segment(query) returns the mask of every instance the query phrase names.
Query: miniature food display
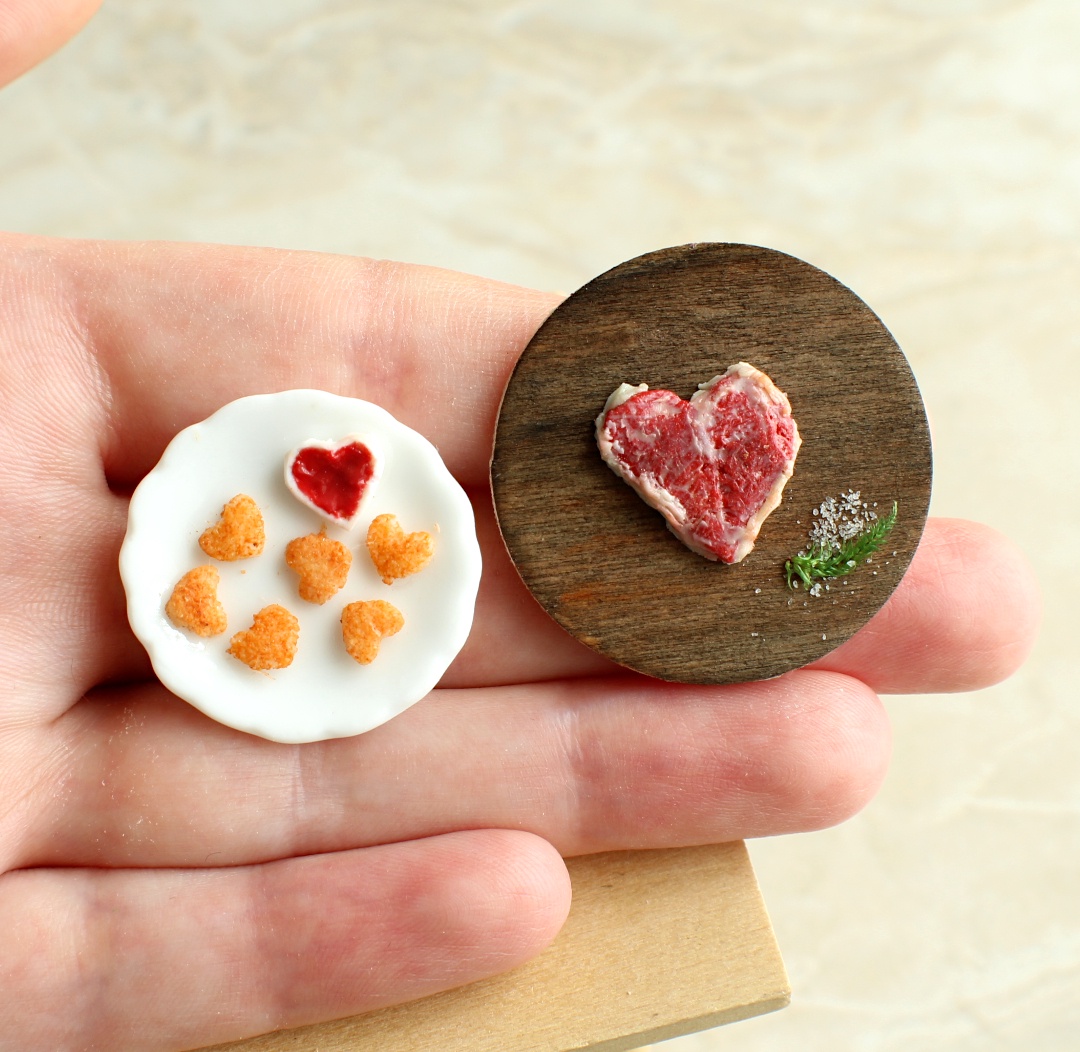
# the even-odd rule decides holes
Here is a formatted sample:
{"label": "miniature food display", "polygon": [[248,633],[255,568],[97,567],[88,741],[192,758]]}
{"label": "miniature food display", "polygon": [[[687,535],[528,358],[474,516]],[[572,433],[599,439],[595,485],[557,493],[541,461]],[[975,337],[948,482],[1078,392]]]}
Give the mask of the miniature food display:
{"label": "miniature food display", "polygon": [[[430,442],[372,403],[305,389],[241,398],[177,435],[133,494],[120,562],[130,621],[164,687],[221,723],[281,742],[305,742],[360,733],[385,722],[429,693],[468,639],[482,566],[471,503]],[[297,463],[307,488],[295,483]],[[400,524],[425,527],[407,534]]]}
{"label": "miniature food display", "polygon": [[784,487],[792,475],[801,441],[788,399],[763,372],[741,361],[707,382],[687,402],[671,391],[623,384],[612,393],[596,422],[597,442],[603,460],[651,506],[662,514],[672,532],[691,550],[708,559],[737,564],[750,552],[765,519],[779,505]]}

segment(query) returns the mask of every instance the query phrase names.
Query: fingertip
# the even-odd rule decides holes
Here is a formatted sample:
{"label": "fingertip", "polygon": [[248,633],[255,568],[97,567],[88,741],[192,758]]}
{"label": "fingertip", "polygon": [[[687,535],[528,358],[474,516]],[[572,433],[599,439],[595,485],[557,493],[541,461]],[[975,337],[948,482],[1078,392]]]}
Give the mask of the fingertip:
{"label": "fingertip", "polygon": [[775,830],[781,832],[821,829],[840,824],[864,809],[880,789],[890,763],[892,738],[891,727],[886,710],[873,690],[853,677],[824,672],[802,671],[790,675],[791,685],[797,685],[797,718],[788,721],[787,735],[792,743],[786,757],[775,756],[772,769],[776,778],[785,778],[790,791],[785,799],[784,784],[776,784],[767,794],[777,806],[777,812],[795,817],[791,829]]}
{"label": "fingertip", "polygon": [[971,611],[979,610],[983,615],[951,619],[952,649],[957,655],[957,691],[987,687],[1006,679],[1019,669],[1030,653],[1037,638],[1042,616],[1042,600],[1037,577],[1025,552],[1014,540],[984,524],[957,519],[939,521],[944,539],[942,561],[951,560],[952,580],[960,578],[966,586],[962,603]]}
{"label": "fingertip", "polygon": [[928,536],[917,553],[910,575],[912,587],[905,589],[902,598],[918,612],[919,633],[910,640],[903,656],[912,666],[923,660],[939,667],[938,683],[927,689],[952,693],[981,689],[1007,679],[1021,666],[1035,642],[1041,617],[1041,600],[1037,581],[1027,557],[1018,544],[990,526],[961,519],[937,519],[928,524]]}
{"label": "fingertip", "polygon": [[0,5],[0,85],[8,83],[27,71],[63,45],[85,25],[100,6],[102,0],[8,0]]}
{"label": "fingertip", "polygon": [[559,854],[536,835],[516,830],[476,829],[254,867],[260,900],[273,906],[254,911],[259,920],[266,978],[254,998],[264,1006],[261,1015],[279,1028],[385,1007],[482,980],[515,968],[543,950],[559,932],[569,906],[569,879]]}
{"label": "fingertip", "polygon": [[13,1021],[12,1048],[197,1048],[383,1008],[487,978],[516,966],[543,949],[559,930],[569,903],[569,882],[561,857],[539,837],[518,831],[474,830],[330,853],[290,857],[258,865],[196,869],[45,867],[8,874],[0,898],[0,918],[6,938],[0,941],[0,972],[5,978],[4,992],[25,1008]]}
{"label": "fingertip", "polygon": [[[457,867],[458,879],[471,887],[448,888],[443,901],[449,904],[467,942],[488,947],[492,974],[523,963],[545,949],[559,933],[569,913],[571,897],[570,878],[562,857],[553,846],[537,835],[519,830],[482,830],[450,835],[455,842],[454,848],[473,861],[471,870],[464,865]],[[486,860],[481,870],[475,866],[477,857]],[[479,892],[475,885],[477,878],[484,883]],[[483,968],[483,962],[477,960],[476,967]]]}
{"label": "fingertip", "polygon": [[960,692],[986,688],[1012,675],[1025,660],[1037,636],[1042,611],[1038,585],[1027,557],[1017,544],[991,527],[964,519],[928,519],[922,541],[899,588],[871,621],[850,640],[818,662],[814,668],[842,672],[862,679],[880,693]]}

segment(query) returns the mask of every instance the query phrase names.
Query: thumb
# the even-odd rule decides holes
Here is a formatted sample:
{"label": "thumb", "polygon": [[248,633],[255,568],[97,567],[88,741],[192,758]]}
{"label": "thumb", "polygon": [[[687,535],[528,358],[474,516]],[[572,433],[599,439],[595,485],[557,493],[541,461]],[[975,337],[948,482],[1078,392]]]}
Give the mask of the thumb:
{"label": "thumb", "polygon": [[61,47],[83,27],[100,5],[103,0],[0,0],[0,86],[15,79]]}

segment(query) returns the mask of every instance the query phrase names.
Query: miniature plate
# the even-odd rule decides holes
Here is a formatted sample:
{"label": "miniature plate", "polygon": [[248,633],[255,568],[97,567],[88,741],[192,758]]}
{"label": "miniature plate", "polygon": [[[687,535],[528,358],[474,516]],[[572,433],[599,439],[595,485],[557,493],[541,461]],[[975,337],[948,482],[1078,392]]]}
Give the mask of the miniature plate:
{"label": "miniature plate", "polygon": [[[132,628],[147,650],[159,679],[169,690],[223,724],[276,741],[298,743],[354,735],[382,724],[428,694],[464,645],[470,631],[481,572],[481,560],[471,503],[430,442],[371,403],[309,389],[241,398],[177,435],[133,494],[120,564]],[[290,452],[305,444],[336,442],[349,435],[363,435],[382,460],[380,477],[365,496],[360,520],[348,531],[299,501],[286,486],[283,467]],[[328,536],[349,546],[354,559],[344,588],[322,606],[299,599],[297,575],[285,564],[285,546],[291,539],[320,531],[325,524]],[[253,614],[272,603],[286,607],[300,622],[296,657],[288,668],[258,673],[227,653],[233,634],[251,627]],[[384,512],[396,515],[405,531],[428,531],[435,541],[432,561],[417,574],[384,585],[373,565],[364,541],[369,523]],[[206,639],[173,625],[164,608],[178,580],[192,567],[213,564],[221,576],[217,595],[229,618],[227,631]],[[218,521],[223,505],[237,494],[247,494],[259,505],[265,522],[266,544],[262,555],[233,562],[212,561],[198,546],[201,533]],[[343,648],[340,616],[348,602],[378,599],[391,601],[405,617],[401,631],[383,640],[377,658],[369,665],[358,665]]]}

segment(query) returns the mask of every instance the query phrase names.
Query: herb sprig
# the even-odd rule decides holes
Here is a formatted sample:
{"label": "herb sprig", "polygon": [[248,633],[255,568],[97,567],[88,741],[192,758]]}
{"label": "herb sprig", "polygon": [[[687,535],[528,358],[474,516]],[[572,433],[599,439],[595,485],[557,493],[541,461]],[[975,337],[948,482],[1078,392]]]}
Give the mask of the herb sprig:
{"label": "herb sprig", "polygon": [[895,500],[891,511],[885,516],[872,522],[866,530],[846,540],[837,548],[819,544],[814,545],[809,552],[798,554],[786,562],[784,568],[787,586],[792,589],[798,588],[797,581],[802,581],[805,588],[810,588],[814,580],[845,576],[879,549],[895,523],[897,516],[897,504]]}

